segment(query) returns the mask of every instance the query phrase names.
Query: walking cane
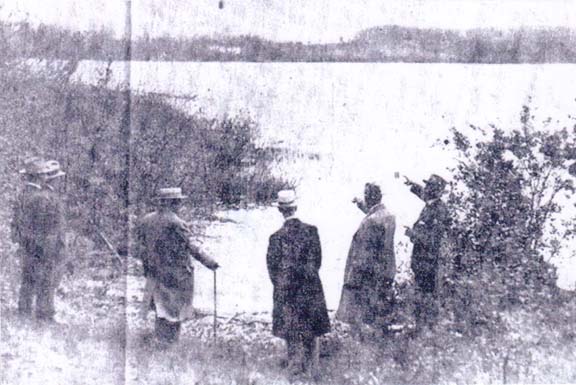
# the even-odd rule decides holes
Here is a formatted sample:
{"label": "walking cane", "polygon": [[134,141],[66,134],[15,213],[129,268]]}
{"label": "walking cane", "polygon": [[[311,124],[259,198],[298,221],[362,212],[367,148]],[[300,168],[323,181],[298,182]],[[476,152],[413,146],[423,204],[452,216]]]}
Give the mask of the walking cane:
{"label": "walking cane", "polygon": [[214,308],[213,329],[213,334],[214,342],[216,342],[217,326],[217,287],[216,270],[213,270],[213,301]]}

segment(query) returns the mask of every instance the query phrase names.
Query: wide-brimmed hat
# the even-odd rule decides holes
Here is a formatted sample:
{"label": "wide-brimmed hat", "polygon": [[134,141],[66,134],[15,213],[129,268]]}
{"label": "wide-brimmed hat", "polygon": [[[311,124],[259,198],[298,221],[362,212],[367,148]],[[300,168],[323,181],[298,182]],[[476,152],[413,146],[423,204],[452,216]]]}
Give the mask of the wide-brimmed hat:
{"label": "wide-brimmed hat", "polygon": [[275,203],[275,206],[280,207],[297,207],[297,201],[296,194],[294,190],[280,190],[277,195],[277,199]]}
{"label": "wide-brimmed hat", "polygon": [[157,190],[156,196],[152,199],[157,200],[182,200],[188,198],[188,196],[182,194],[182,192],[181,188],[177,187],[170,187],[168,188],[161,188]]}
{"label": "wide-brimmed hat", "polygon": [[442,177],[436,174],[432,174],[427,180],[423,180],[427,187],[429,187],[440,190],[444,189],[446,187],[447,183]]}
{"label": "wide-brimmed hat", "polygon": [[37,157],[33,157],[28,159],[24,162],[25,168],[19,171],[21,174],[36,175],[41,175],[48,179],[52,179],[66,175],[61,169],[59,162],[55,160],[50,160],[46,161],[41,159]]}

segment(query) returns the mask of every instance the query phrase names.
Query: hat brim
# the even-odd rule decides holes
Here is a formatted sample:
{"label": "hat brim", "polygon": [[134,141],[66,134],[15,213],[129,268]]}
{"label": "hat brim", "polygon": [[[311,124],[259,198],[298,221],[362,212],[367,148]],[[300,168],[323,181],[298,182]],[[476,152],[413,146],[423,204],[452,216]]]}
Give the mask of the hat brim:
{"label": "hat brim", "polygon": [[189,197],[185,195],[180,195],[182,196],[166,197],[153,197],[152,199],[156,201],[169,200],[185,200],[189,198]]}
{"label": "hat brim", "polygon": [[297,207],[297,203],[296,202],[284,203],[274,202],[272,205],[275,207],[282,208],[282,207],[286,208]]}
{"label": "hat brim", "polygon": [[52,179],[64,176],[66,175],[66,173],[62,171],[59,171],[54,174],[45,175],[47,179]]}

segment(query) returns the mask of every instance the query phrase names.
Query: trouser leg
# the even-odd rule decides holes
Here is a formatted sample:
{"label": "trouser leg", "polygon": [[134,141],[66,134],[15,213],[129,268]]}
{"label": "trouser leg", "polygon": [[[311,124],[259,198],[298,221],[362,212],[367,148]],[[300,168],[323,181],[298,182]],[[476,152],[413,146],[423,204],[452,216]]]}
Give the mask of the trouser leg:
{"label": "trouser leg", "polygon": [[155,332],[157,339],[161,342],[167,343],[171,344],[177,341],[179,337],[181,326],[181,322],[172,322],[162,318],[157,317],[155,323]]}
{"label": "trouser leg", "polygon": [[299,358],[300,352],[300,340],[294,336],[290,336],[285,339],[286,343],[287,351],[288,370],[290,375],[296,375],[300,374],[302,370],[301,363]]}
{"label": "trouser leg", "polygon": [[35,267],[32,258],[28,257],[27,255],[23,255],[22,260],[21,285],[19,291],[18,306],[18,310],[20,314],[27,315],[31,315],[32,308],[32,304],[33,296],[35,288],[34,269]]}
{"label": "trouser leg", "polygon": [[38,265],[39,270],[38,275],[38,279],[36,287],[36,315],[38,319],[45,320],[52,320],[55,314],[54,305],[54,298],[56,290],[54,264],[50,262],[45,262]]}
{"label": "trouser leg", "polygon": [[310,375],[314,374],[313,372],[317,370],[318,363],[317,360],[317,338],[313,337],[305,337],[302,342],[303,358],[303,368],[304,372]]}
{"label": "trouser leg", "polygon": [[429,326],[435,323],[438,313],[435,293],[436,287],[436,270],[422,273],[416,275],[416,279],[418,287],[418,292],[415,313],[417,326]]}

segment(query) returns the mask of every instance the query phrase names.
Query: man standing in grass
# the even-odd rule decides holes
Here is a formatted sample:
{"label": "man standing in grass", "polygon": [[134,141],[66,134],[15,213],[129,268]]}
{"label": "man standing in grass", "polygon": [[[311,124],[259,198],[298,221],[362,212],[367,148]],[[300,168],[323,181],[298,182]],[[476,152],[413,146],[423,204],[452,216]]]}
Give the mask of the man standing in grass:
{"label": "man standing in grass", "polygon": [[316,338],[330,331],[330,324],[322,285],[319,275],[322,257],[320,241],[316,227],[302,222],[295,215],[297,208],[295,192],[291,189],[278,192],[277,206],[284,219],[283,227],[270,236],[267,254],[267,267],[273,286],[273,335],[285,339],[287,346],[288,364],[290,375],[296,377],[309,372],[314,361]]}
{"label": "man standing in grass", "polygon": [[147,312],[152,305],[156,312],[155,333],[159,342],[163,344],[170,344],[178,340],[182,322],[194,316],[193,302],[194,270],[190,257],[194,258],[211,270],[215,270],[219,267],[218,263],[202,252],[195,246],[191,244],[189,227],[177,214],[181,207],[181,203],[186,197],[182,193],[180,188],[161,188],[155,198],[158,205],[158,210],[143,216],[139,221],[135,229],[136,235],[135,256],[143,261],[144,273],[147,280],[144,306]]}
{"label": "man standing in grass", "polygon": [[21,315],[31,317],[33,300],[36,299],[35,313],[37,320],[53,322],[55,313],[54,304],[54,297],[61,275],[62,266],[66,256],[65,231],[65,223],[62,200],[55,187],[55,181],[65,174],[56,160],[45,161],[38,158],[34,158],[27,161],[24,169],[19,172],[26,177],[25,186],[14,207],[14,214],[12,224],[12,240],[20,245],[22,252],[22,279],[18,302],[18,310]]}
{"label": "man standing in grass", "polygon": [[366,214],[353,238],[349,251],[345,269],[344,283],[340,302],[336,318],[351,325],[353,333],[361,339],[373,337],[372,333],[387,328],[386,318],[391,314],[394,299],[393,286],[396,270],[394,245],[395,223],[395,218],[387,209],[382,202],[382,195],[380,187],[374,183],[365,183],[364,200],[354,199],[359,209]]}
{"label": "man standing in grass", "polygon": [[424,187],[406,178],[405,184],[409,186],[412,192],[425,202],[425,206],[416,222],[412,228],[406,228],[406,234],[413,243],[411,266],[420,295],[415,314],[418,327],[425,325],[432,325],[435,321],[438,312],[436,302],[439,259],[441,245],[450,224],[450,219],[447,207],[441,199],[447,183],[442,177],[432,174],[429,179],[424,181]]}

